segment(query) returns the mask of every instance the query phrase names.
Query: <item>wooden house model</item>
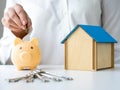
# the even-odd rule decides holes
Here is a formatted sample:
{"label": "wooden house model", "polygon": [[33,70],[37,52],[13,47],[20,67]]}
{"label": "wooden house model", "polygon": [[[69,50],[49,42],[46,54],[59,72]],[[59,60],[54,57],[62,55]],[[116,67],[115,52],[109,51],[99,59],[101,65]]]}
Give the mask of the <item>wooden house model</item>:
{"label": "wooden house model", "polygon": [[96,70],[108,68],[113,68],[114,66],[114,43],[117,43],[117,41],[101,27],[100,26],[82,25],[77,25],[62,41],[61,43],[65,45],[65,69],[76,70]]}

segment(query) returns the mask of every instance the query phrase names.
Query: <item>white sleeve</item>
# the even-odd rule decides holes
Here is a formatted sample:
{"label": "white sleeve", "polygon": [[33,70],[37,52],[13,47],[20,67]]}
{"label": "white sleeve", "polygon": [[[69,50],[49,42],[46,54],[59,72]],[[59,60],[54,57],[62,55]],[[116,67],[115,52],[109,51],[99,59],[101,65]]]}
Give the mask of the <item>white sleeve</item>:
{"label": "white sleeve", "polygon": [[[12,49],[14,45],[12,44],[15,42],[13,42],[16,37],[8,28],[4,27],[3,34],[3,36],[0,40],[0,64],[6,64],[9,58],[10,58],[11,50]],[[19,3],[15,0],[8,0],[6,1],[6,5],[5,12],[9,7],[13,6],[16,2]],[[23,38],[24,39],[28,39],[28,38],[30,34],[30,33]]]}
{"label": "white sleeve", "polygon": [[16,4],[16,0],[6,0],[6,6],[4,11],[5,11],[10,7]]}
{"label": "white sleeve", "polygon": [[120,0],[102,0],[102,23],[103,29],[104,27],[107,31],[108,32],[119,42],[116,44],[115,45],[115,61],[116,63],[120,63],[120,54],[119,56],[120,52],[120,34],[119,36],[120,32],[120,24],[119,26],[120,22],[120,7],[119,3],[120,5]]}
{"label": "white sleeve", "polygon": [[1,38],[0,43],[0,59],[2,64],[5,64],[7,61],[10,55],[11,50],[13,46],[13,41],[15,37],[11,32],[10,30],[4,27],[3,37]]}

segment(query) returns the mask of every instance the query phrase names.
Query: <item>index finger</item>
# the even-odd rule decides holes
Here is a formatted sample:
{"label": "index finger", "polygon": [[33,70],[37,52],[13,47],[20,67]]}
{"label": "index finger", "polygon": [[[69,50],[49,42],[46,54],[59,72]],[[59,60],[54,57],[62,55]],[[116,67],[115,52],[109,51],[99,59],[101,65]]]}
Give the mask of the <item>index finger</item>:
{"label": "index finger", "polygon": [[25,25],[26,27],[26,25],[28,21],[27,20],[27,14],[24,10],[22,6],[18,4],[16,4],[14,8],[15,10],[15,11],[20,19],[24,27]]}

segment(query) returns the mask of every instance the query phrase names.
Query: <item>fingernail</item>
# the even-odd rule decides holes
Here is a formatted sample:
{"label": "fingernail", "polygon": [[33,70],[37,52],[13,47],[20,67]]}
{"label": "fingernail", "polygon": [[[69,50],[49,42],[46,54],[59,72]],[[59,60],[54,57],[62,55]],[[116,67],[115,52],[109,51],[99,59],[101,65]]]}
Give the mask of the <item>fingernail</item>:
{"label": "fingernail", "polygon": [[26,25],[26,22],[24,21],[21,22],[23,23],[21,24]]}

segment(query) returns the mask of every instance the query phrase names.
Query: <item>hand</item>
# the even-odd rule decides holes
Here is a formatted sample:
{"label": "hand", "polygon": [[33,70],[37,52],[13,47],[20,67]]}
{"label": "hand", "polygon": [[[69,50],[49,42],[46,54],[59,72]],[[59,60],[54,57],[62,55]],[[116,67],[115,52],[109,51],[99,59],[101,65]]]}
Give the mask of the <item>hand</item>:
{"label": "hand", "polygon": [[28,33],[25,31],[29,30],[29,29],[31,26],[32,25],[31,20],[21,5],[17,4],[12,7],[8,8],[8,9],[4,14],[4,16],[3,16],[1,21],[3,25],[11,30],[13,34],[20,38],[22,38]]}

